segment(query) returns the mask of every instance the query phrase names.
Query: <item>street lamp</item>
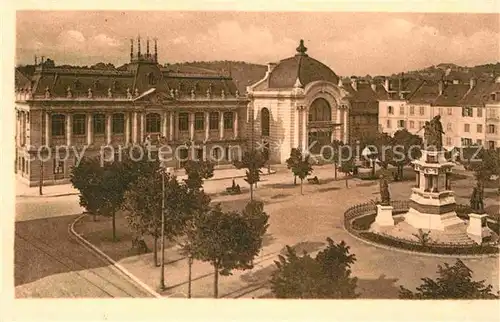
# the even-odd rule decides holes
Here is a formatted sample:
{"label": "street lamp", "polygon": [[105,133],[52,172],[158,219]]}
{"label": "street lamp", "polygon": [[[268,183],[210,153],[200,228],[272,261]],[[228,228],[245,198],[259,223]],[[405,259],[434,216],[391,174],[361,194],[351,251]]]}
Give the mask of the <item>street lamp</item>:
{"label": "street lamp", "polygon": [[162,291],[166,289],[164,272],[165,262],[165,234],[164,236],[165,228],[165,219],[166,205],[165,200],[166,196],[165,185],[165,173],[170,170],[166,165],[166,161],[164,161],[162,156],[160,169],[162,178],[162,196],[161,219],[161,267],[160,284],[160,288]]}

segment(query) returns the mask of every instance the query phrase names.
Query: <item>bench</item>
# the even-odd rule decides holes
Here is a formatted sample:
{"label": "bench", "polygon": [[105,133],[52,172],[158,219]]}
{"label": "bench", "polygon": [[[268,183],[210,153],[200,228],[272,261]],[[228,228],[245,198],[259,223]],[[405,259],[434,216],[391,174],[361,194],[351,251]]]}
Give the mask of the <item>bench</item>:
{"label": "bench", "polygon": [[319,180],[317,176],[316,176],[312,178],[309,178],[307,179],[308,183],[315,184],[320,184]]}
{"label": "bench", "polygon": [[226,188],[226,192],[230,195],[234,195],[241,194],[241,189],[239,185],[235,185],[237,186],[232,187],[234,186]]}

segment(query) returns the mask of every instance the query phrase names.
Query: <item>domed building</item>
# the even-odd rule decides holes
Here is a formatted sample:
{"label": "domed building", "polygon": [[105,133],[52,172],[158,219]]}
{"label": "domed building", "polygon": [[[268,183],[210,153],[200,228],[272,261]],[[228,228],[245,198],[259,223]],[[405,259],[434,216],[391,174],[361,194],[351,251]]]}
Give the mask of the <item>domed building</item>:
{"label": "domed building", "polygon": [[262,80],[247,88],[248,97],[250,101],[247,116],[247,121],[249,125],[248,141],[257,148],[261,146],[271,163],[284,163],[289,156],[292,148],[307,150],[312,154],[319,154],[322,146],[329,144],[334,140],[348,142],[349,94],[342,86],[340,78],[327,66],[307,54],[307,50],[302,39],[294,56],[282,60],[278,63],[269,63],[267,72]]}

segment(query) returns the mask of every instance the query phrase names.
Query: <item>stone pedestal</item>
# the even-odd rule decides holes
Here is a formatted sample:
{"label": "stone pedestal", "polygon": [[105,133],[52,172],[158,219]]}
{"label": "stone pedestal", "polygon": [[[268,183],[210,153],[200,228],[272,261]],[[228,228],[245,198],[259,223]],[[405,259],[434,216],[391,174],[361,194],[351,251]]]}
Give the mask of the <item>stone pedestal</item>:
{"label": "stone pedestal", "polygon": [[394,221],[392,211],[393,211],[393,207],[389,205],[377,205],[377,214],[375,220],[375,224],[380,227],[390,226],[394,226]]}
{"label": "stone pedestal", "polygon": [[478,244],[482,244],[484,238],[491,236],[491,232],[487,225],[487,214],[480,214],[470,213],[469,216],[469,223],[467,229],[467,234],[472,240]]}

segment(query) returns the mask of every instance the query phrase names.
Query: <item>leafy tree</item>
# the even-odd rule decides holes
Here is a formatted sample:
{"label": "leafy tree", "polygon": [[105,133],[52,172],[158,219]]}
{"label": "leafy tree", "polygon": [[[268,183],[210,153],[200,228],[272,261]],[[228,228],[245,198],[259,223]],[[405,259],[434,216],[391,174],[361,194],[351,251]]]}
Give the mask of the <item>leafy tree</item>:
{"label": "leafy tree", "polygon": [[290,159],[290,163],[287,159],[287,167],[289,163],[290,164],[294,177],[299,177],[300,181],[301,194],[303,194],[303,180],[313,171],[312,167],[310,163],[310,155],[303,156],[300,150],[294,151],[292,150]]}
{"label": "leafy tree", "polygon": [[454,265],[450,266],[447,262],[444,266],[438,265],[438,271],[439,277],[435,280],[428,278],[422,278],[423,283],[416,288],[417,292],[413,292],[401,286],[399,297],[403,299],[496,299],[499,297],[492,292],[492,285],[485,285],[485,281],[472,281],[472,271],[458,258]]}
{"label": "leafy tree", "polygon": [[96,158],[83,158],[79,164],[71,169],[70,181],[75,189],[79,190],[79,204],[86,209],[86,211],[92,214],[95,220],[98,215],[105,215],[102,213],[105,203],[102,191],[103,170],[98,159]]}
{"label": "leafy tree", "polygon": [[245,181],[250,185],[250,200],[253,200],[253,185],[257,183],[260,179],[261,168],[265,165],[266,161],[260,152],[252,149],[253,150],[248,151],[244,153],[241,161],[239,160],[234,161],[234,166],[238,169],[243,169],[243,168],[247,169]]}
{"label": "leafy tree", "polygon": [[158,240],[161,236],[161,222],[162,200],[162,180],[160,170],[151,176],[142,176],[132,183],[125,194],[123,207],[128,213],[126,217],[132,230],[136,232],[139,236],[150,235],[154,238],[153,253],[154,251],[154,264],[159,267],[158,258]]}
{"label": "leafy tree", "polygon": [[421,148],[423,144],[422,138],[420,136],[410,133],[407,129],[402,129],[395,132],[392,140],[393,150],[393,157],[391,161],[392,165],[396,166],[397,170],[397,174],[396,176],[399,180],[403,179],[403,168],[411,163],[412,160],[418,159],[421,155]]}
{"label": "leafy tree", "polygon": [[189,188],[197,190],[201,188],[203,184],[203,180],[209,179],[209,178],[213,177],[214,173],[214,164],[209,161],[198,161],[188,160],[185,164],[184,168],[188,177],[185,181]]}
{"label": "leafy tree", "polygon": [[349,254],[349,248],[343,241],[338,244],[334,243],[332,239],[327,238],[328,246],[313,258],[305,252],[302,256],[298,256],[292,247],[286,245],[287,253],[285,256],[279,256],[279,261],[275,261],[277,269],[273,274],[271,278],[271,288],[274,294],[278,298],[305,298],[338,299],[355,298],[359,295],[355,293],[357,285],[357,278],[351,276],[351,266],[356,260],[355,254]]}
{"label": "leafy tree", "polygon": [[[194,196],[189,202],[191,207],[197,207],[193,211],[193,216],[198,216],[209,210],[208,207],[211,199],[202,191],[203,180],[213,177],[214,165],[209,161],[198,161],[188,160],[184,167],[187,174],[188,178],[184,180],[190,193]],[[185,234],[185,240],[181,243],[182,253],[188,257],[188,298],[191,298],[192,278],[192,267],[193,263],[192,244],[192,240],[197,228],[194,219],[188,219],[184,228]]]}
{"label": "leafy tree", "polygon": [[379,133],[373,140],[373,145],[375,146],[377,154],[378,154],[377,163],[383,170],[387,171],[389,163],[391,164],[393,157],[392,149],[393,145],[393,138],[386,133]]}
{"label": "leafy tree", "polygon": [[[286,160],[287,168],[291,170],[292,169],[296,167],[302,157],[302,153],[301,153],[300,149],[296,148],[292,148],[291,151],[290,157]],[[296,176],[294,172],[292,172],[294,175],[294,185],[296,185],[296,181],[297,175]]]}
{"label": "leafy tree", "polygon": [[218,286],[219,274],[223,276],[230,275],[232,270],[237,269],[244,270],[253,268],[253,260],[262,247],[263,237],[266,231],[268,216],[258,204],[251,201],[244,212],[240,213],[236,212],[223,212],[220,205],[216,205],[210,212],[198,217],[196,221],[197,230],[193,237],[192,248],[194,258],[206,262],[210,262],[214,269],[214,298],[218,298]]}
{"label": "leafy tree", "polygon": [[474,159],[469,161],[471,170],[474,171],[474,175],[476,180],[476,185],[482,194],[484,193],[484,186],[486,182],[490,180],[491,176],[496,175],[500,175],[500,156],[498,150],[488,150],[480,148],[481,149],[477,155]]}
{"label": "leafy tree", "polygon": [[347,189],[348,187],[348,180],[353,174],[356,168],[356,167],[352,153],[352,148],[351,148],[347,145],[343,145],[340,149],[340,166],[339,170],[345,175],[345,184]]}

